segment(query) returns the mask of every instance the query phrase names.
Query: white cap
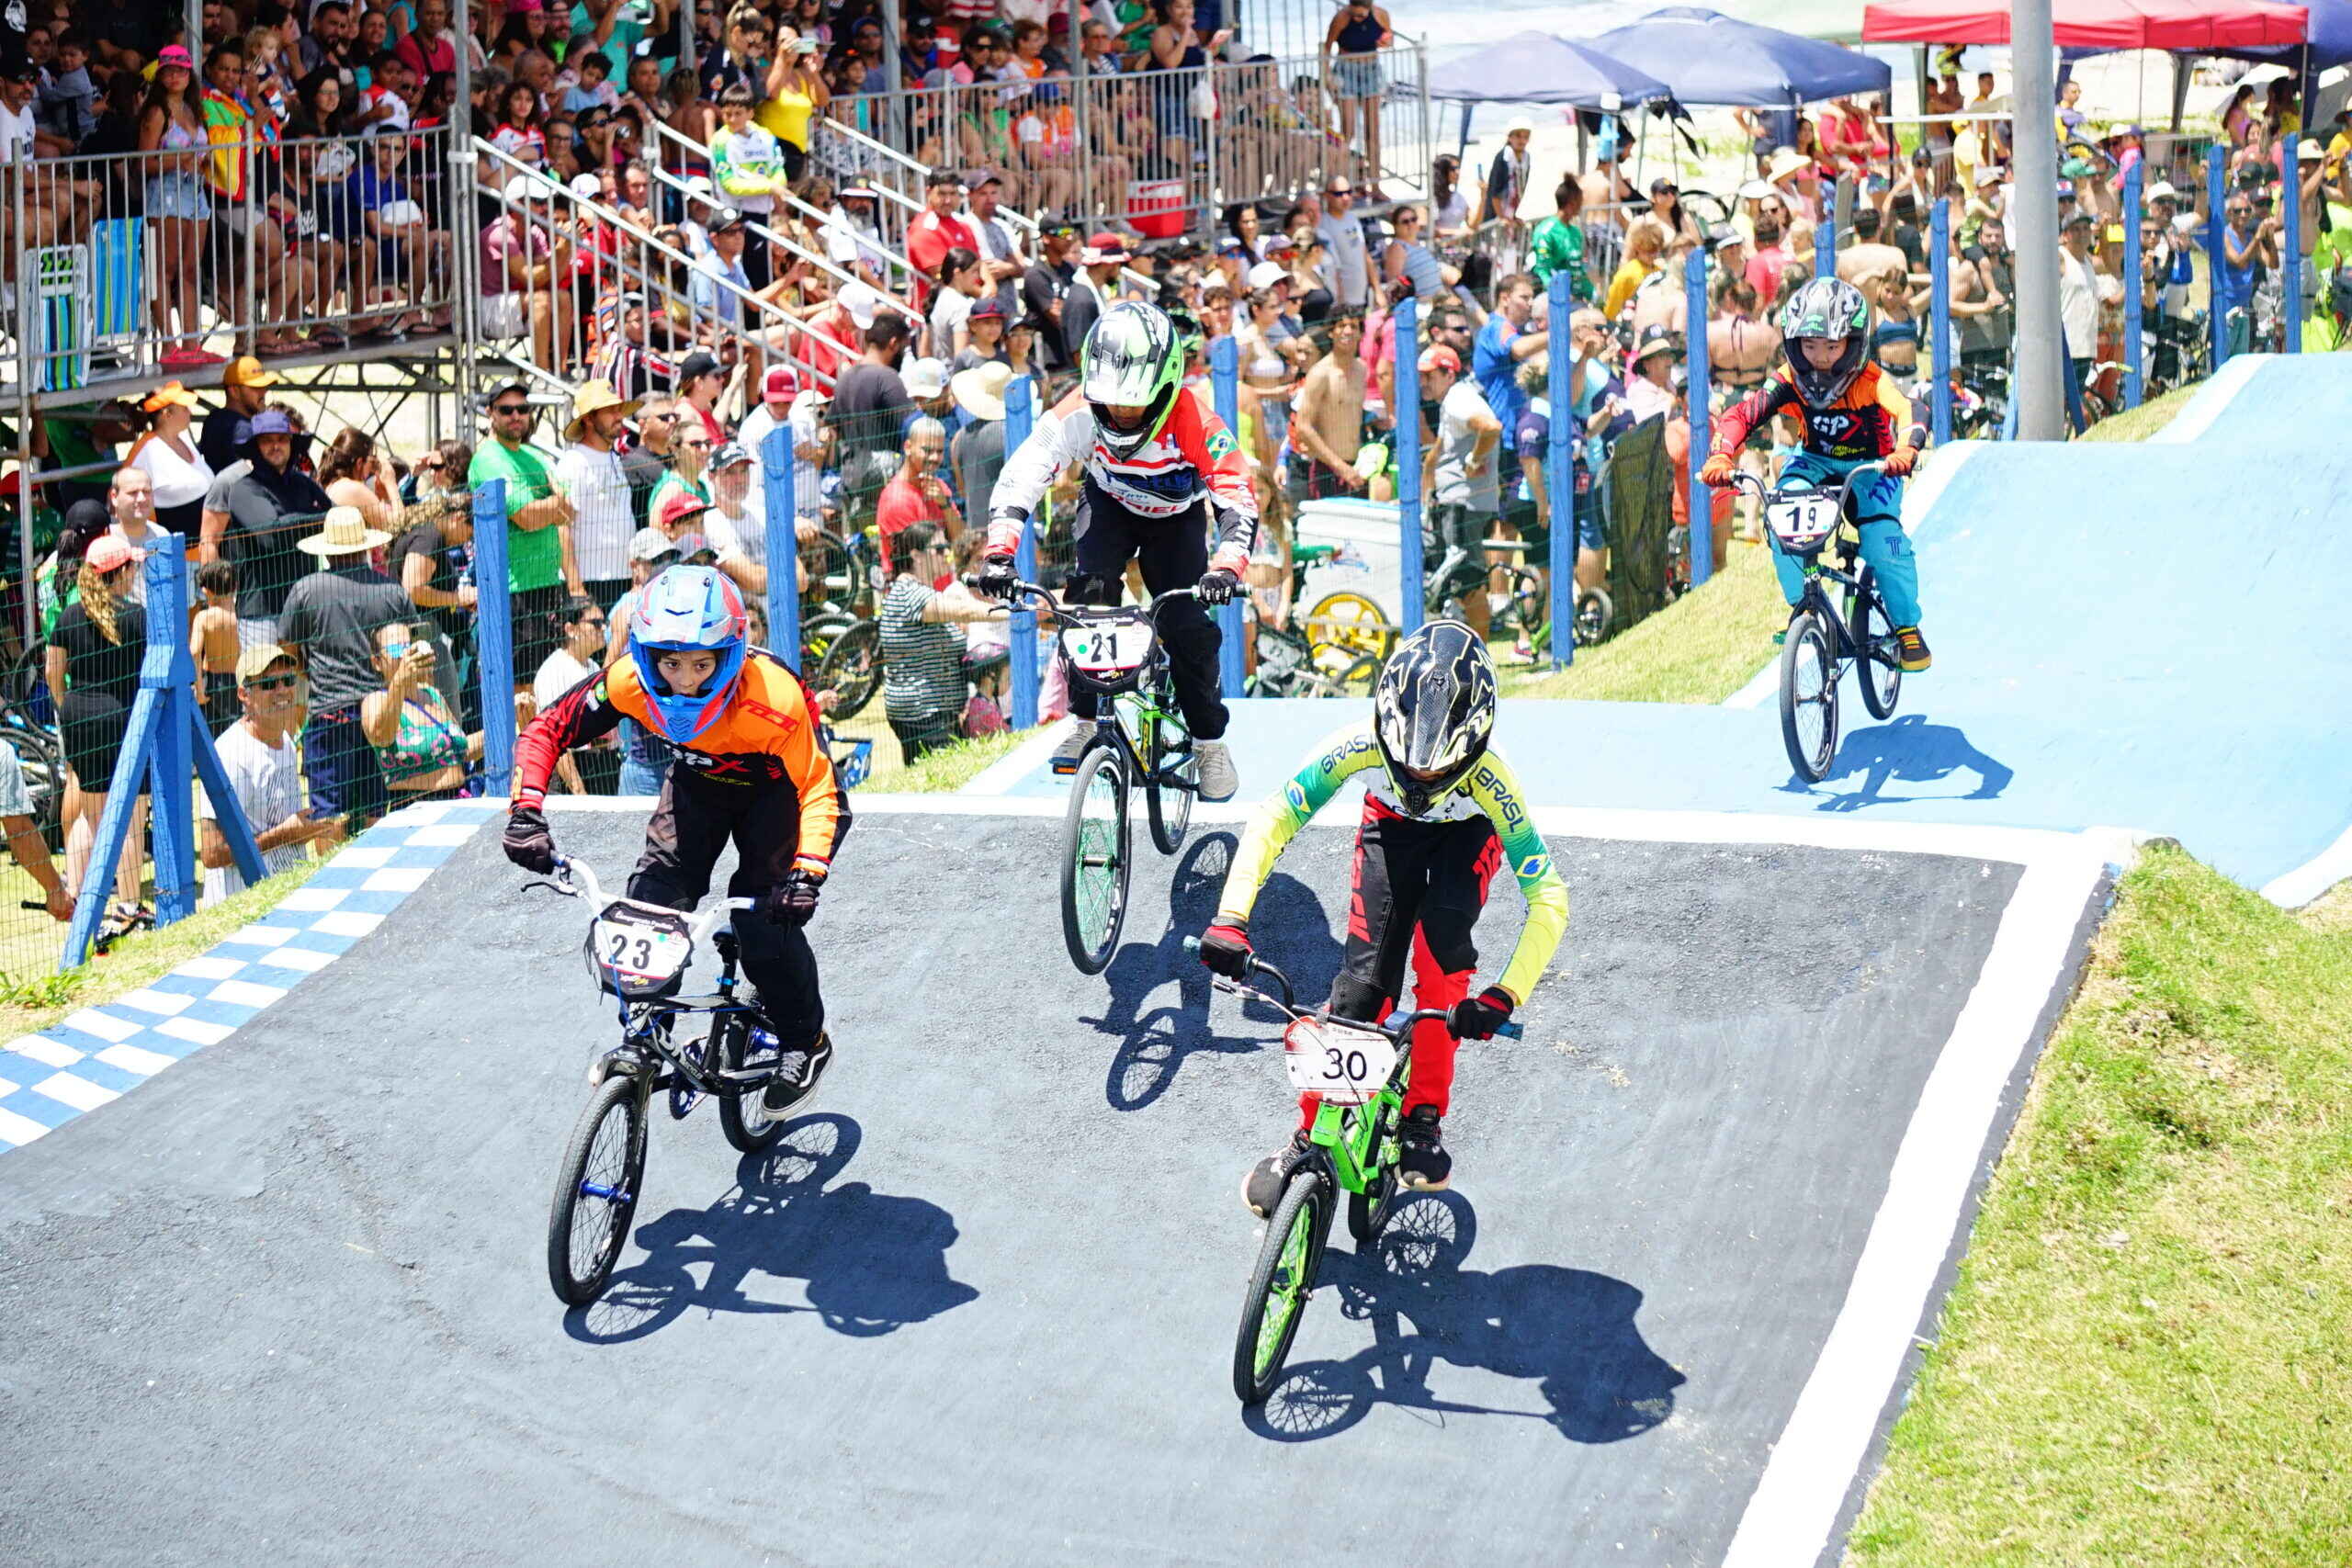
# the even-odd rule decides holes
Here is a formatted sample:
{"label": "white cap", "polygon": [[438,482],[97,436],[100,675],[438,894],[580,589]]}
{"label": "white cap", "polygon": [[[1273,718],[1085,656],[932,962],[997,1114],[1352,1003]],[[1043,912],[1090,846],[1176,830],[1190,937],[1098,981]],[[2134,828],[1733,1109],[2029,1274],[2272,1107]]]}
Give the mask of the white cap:
{"label": "white cap", "polygon": [[2150,201],[2164,199],[2179,200],[2179,193],[2169,182],[2160,180],[2145,193],[2145,199]]}
{"label": "white cap", "polygon": [[1777,188],[1769,182],[1760,178],[1747,180],[1737,188],[1736,195],[1740,200],[1760,200],[1771,197],[1777,194]]}
{"label": "white cap", "polygon": [[945,364],[939,359],[927,357],[915,359],[908,365],[903,375],[903,385],[910,397],[921,400],[937,397],[947,389],[949,378]]}
{"label": "white cap", "polygon": [[871,326],[882,303],[882,297],[871,286],[860,281],[853,281],[842,286],[837,296],[838,301],[860,329]]}
{"label": "white cap", "polygon": [[601,199],[602,186],[599,176],[592,173],[582,173],[572,177],[569,185],[570,191],[576,197],[592,200]]}
{"label": "white cap", "polygon": [[1280,265],[1272,261],[1261,261],[1250,267],[1246,276],[1247,286],[1252,290],[1270,288],[1291,277],[1289,272]]}
{"label": "white cap", "polygon": [[1535,127],[1531,118],[1524,116],[1515,116],[1506,125],[1506,135],[1521,132],[1532,133]]}

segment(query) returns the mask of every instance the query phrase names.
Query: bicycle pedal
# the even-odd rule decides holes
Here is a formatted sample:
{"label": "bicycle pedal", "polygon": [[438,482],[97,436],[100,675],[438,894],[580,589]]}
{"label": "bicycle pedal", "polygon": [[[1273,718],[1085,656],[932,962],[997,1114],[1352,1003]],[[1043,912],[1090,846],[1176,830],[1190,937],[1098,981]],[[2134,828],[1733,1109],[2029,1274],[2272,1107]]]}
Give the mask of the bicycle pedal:
{"label": "bicycle pedal", "polygon": [[1051,760],[1050,772],[1056,775],[1066,776],[1074,775],[1078,767],[1078,759],[1057,759]]}

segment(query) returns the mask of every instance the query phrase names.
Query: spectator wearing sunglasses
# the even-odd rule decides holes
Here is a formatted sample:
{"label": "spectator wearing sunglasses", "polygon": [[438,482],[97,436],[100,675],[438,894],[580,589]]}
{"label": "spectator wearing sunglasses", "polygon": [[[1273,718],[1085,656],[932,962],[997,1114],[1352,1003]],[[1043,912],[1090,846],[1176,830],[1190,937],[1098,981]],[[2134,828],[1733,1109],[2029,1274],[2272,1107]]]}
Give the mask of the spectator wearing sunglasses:
{"label": "spectator wearing sunglasses", "polygon": [[[314,818],[303,808],[301,769],[291,732],[303,701],[297,657],[280,646],[263,645],[244,648],[237,661],[236,679],[241,715],[217,739],[215,748],[237,807],[257,840],[265,874],[274,874],[300,863],[309,843],[333,843],[341,834],[338,820]],[[199,793],[200,852],[204,873],[199,906],[213,905],[247,886],[219,825],[220,806],[207,793]]]}

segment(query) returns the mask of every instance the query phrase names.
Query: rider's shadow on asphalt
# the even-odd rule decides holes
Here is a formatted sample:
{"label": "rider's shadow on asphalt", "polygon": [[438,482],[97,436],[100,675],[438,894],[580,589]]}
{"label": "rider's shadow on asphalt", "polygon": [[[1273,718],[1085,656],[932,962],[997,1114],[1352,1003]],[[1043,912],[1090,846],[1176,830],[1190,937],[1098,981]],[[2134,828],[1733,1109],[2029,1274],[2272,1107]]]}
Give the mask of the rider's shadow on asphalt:
{"label": "rider's shadow on asphalt", "polygon": [[[881,1194],[861,1181],[830,1185],[852,1160],[863,1138],[860,1124],[843,1114],[821,1112],[793,1122],[769,1149],[739,1160],[736,1189],[707,1209],[677,1208],[635,1226],[634,1240],[648,1255],[616,1273],[600,1301],[569,1314],[566,1328],[574,1337],[596,1343],[626,1342],[653,1333],[695,1306],[713,1312],[814,1315],[833,1332],[862,1337],[878,1337],[941,1314],[978,1297],[975,1288],[951,1278],[946,1253],[959,1236],[953,1216],[928,1200]],[[743,1288],[753,1273],[805,1280],[806,1306],[751,1298]],[[704,1285],[695,1284],[695,1265],[708,1266]]]}
{"label": "rider's shadow on asphalt", "polygon": [[[1921,798],[1993,799],[1999,796],[2015,776],[2012,769],[1975,747],[1960,728],[1928,723],[1921,715],[1904,714],[1888,722],[1852,731],[1843,737],[1831,771],[1820,785],[1809,785],[1792,773],[1788,788],[1793,793],[1820,795],[1817,810],[1852,812],[1881,803],[1896,803]],[[1927,784],[1942,781],[1963,770],[1975,774],[1978,787],[1962,795],[1884,795],[1889,783]],[[1860,776],[1859,789],[1830,792],[1827,786]]]}
{"label": "rider's shadow on asphalt", "polygon": [[[1121,1040],[1105,1076],[1105,1100],[1115,1111],[1142,1111],[1170,1088],[1186,1058],[1195,1054],[1246,1055],[1268,1048],[1266,1029],[1230,1034],[1217,1032],[1216,1020],[1237,1015],[1213,1006],[1212,976],[1182,946],[1184,937],[1199,935],[1212,921],[1238,839],[1231,830],[1219,830],[1190,842],[1172,869],[1168,919],[1155,942],[1125,941],[1102,973],[1108,992],[1102,1015],[1079,1020]],[[1295,878],[1278,871],[1269,880],[1252,910],[1252,933],[1281,933],[1279,949],[1261,943],[1261,951],[1290,976],[1303,1003],[1326,997],[1343,952],[1319,898]],[[1242,1016],[1278,1027],[1285,1021],[1261,1004],[1251,1004]],[[1146,1007],[1171,978],[1176,982],[1176,998]],[[1129,930],[1148,911],[1140,907],[1131,912]]]}
{"label": "rider's shadow on asphalt", "polygon": [[[1372,1324],[1374,1344],[1345,1360],[1295,1362],[1261,1408],[1244,1411],[1245,1423],[1259,1435],[1281,1442],[1306,1441],[1337,1436],[1385,1404],[1440,1417],[1458,1414],[1542,1419],[1570,1441],[1598,1444],[1640,1437],[1670,1417],[1684,1376],[1645,1344],[1635,1320],[1644,1297],[1637,1288],[1610,1276],[1554,1265],[1520,1265],[1487,1272],[1462,1267],[1476,1239],[1476,1213],[1465,1196],[1452,1190],[1409,1196],[1398,1203],[1374,1248],[1351,1253],[1340,1229],[1318,1270],[1318,1297],[1334,1292],[1344,1318]],[[1442,1362],[1531,1381],[1542,1409],[1507,1409],[1442,1398],[1429,1388],[1429,1375]]]}

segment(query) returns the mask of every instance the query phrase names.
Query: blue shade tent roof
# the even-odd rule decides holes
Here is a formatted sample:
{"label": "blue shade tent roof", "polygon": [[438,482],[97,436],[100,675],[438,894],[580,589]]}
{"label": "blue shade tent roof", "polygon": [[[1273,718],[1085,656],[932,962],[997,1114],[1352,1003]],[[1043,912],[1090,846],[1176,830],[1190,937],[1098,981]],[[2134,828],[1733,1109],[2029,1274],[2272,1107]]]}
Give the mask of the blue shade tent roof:
{"label": "blue shade tent roof", "polygon": [[[2310,67],[2316,72],[2352,62],[2352,0],[2295,0],[2308,11]],[[2245,57],[2261,59],[2290,66],[2300,66],[2304,54],[2301,45],[2241,51]]]}
{"label": "blue shade tent roof", "polygon": [[1564,105],[1589,108],[1630,107],[1669,96],[1669,89],[1654,76],[1614,59],[1588,45],[1530,29],[1432,70],[1429,79],[1429,95],[1435,98],[1473,102],[1508,102]]}
{"label": "blue shade tent roof", "polygon": [[1702,7],[1665,8],[1591,40],[1594,49],[1664,81],[1677,100],[1687,107],[1732,106],[1783,107],[1795,101],[1810,101],[1860,92],[1883,92],[1891,89],[1892,72],[1889,64],[1839,46],[1736,19]]}

